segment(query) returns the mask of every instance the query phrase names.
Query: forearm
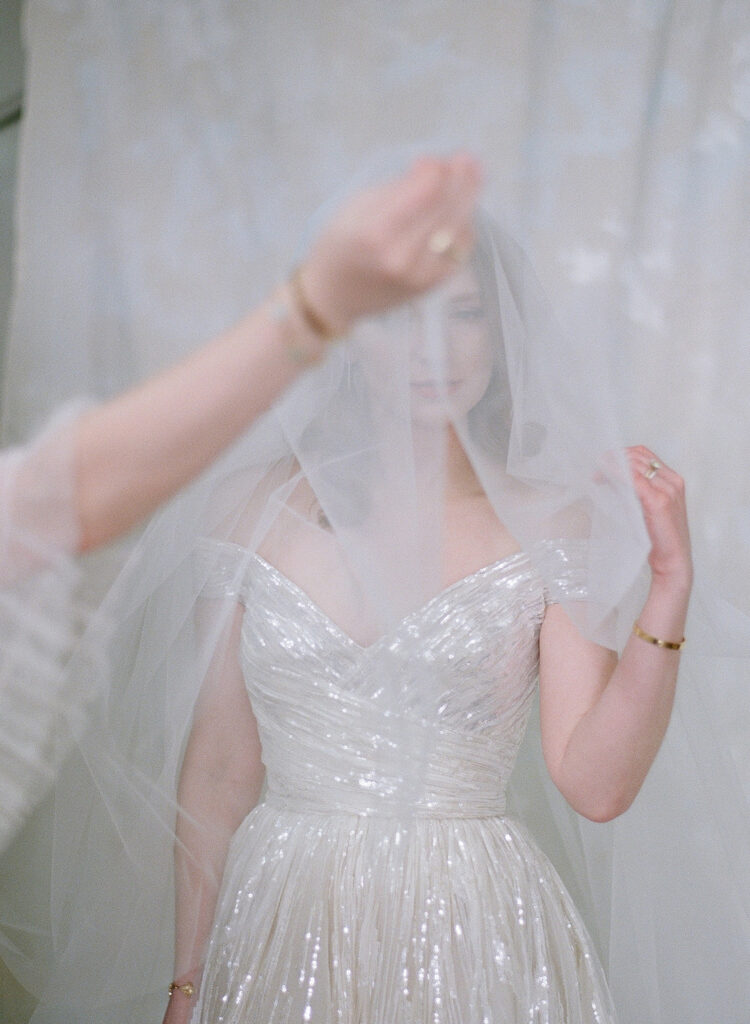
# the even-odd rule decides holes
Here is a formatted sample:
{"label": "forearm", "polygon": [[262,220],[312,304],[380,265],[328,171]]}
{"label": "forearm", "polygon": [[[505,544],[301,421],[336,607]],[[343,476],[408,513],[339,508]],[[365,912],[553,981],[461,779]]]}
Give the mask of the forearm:
{"label": "forearm", "polygon": [[202,979],[206,950],[210,935],[219,887],[233,830],[233,823],[226,815],[206,814],[206,808],[215,809],[215,798],[220,795],[209,778],[192,775],[184,770],[180,790],[181,808],[176,825],[175,862],[175,955],[173,978],[177,985],[191,985],[193,990],[177,988],[168,1000],[163,1024],[186,1024],[190,1020]]}
{"label": "forearm", "polygon": [[[608,820],[625,811],[635,798],[659,749],[668,725],[674,700],[680,652],[659,647],[631,634],[613,672],[602,692],[572,731],[561,762],[557,784],[578,812],[596,820]],[[687,574],[682,580],[654,579],[639,619],[640,626],[652,636],[678,641],[683,637],[690,590],[690,579]]]}
{"label": "forearm", "polygon": [[259,799],[263,775],[252,781],[243,780],[236,783],[220,772],[214,773],[185,760],[178,795],[180,806],[176,828],[175,861],[176,895],[175,944],[175,979],[187,978],[198,986],[213,921],[218,893],[225,867],[229,845],[236,829]]}
{"label": "forearm", "polygon": [[[77,427],[76,450],[77,503],[81,530],[81,550],[88,550],[125,532],[196,475],[262,413],[298,375],[303,366],[295,351],[313,358],[322,352],[323,343],[305,322],[284,288],[226,332],[179,364],[117,398],[84,414]],[[276,312],[283,301],[283,314]]]}
{"label": "forearm", "polygon": [[472,217],[480,181],[479,168],[471,158],[458,154],[446,160],[423,159],[401,178],[358,194],[343,206],[315,242],[294,287],[285,284],[245,320],[180,365],[83,417],[79,425],[77,463],[78,501],[82,551],[103,543],[130,528],[202,469],[265,409],[299,373],[304,362],[319,357],[331,333],[342,334],[360,317],[378,314],[436,285],[456,269],[451,260],[434,252],[429,244],[437,222],[450,234],[458,250],[469,252],[473,238]]}
{"label": "forearm", "polygon": [[230,827],[223,823],[187,820],[187,810],[182,810],[178,819],[175,852],[176,913],[175,922],[175,955],[174,978],[179,979],[187,978],[198,985],[215,910],[218,889],[223,873],[232,832]]}

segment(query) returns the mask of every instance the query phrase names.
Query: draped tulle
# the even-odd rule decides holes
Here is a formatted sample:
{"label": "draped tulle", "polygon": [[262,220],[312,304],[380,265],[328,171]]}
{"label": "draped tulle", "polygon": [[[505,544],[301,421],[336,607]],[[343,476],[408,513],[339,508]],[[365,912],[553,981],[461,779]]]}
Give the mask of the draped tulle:
{"label": "draped tulle", "polygon": [[[601,451],[641,440],[687,479],[694,541],[708,552],[702,577],[747,602],[747,454],[743,446],[747,371],[748,6],[741,2],[632,3],[548,2],[455,4],[449,0],[294,4],[254,2],[28,0],[25,31],[30,44],[20,179],[18,278],[2,405],[10,439],[19,437],[73,391],[104,395],[179,355],[232,320],[283,277],[306,250],[301,238],[320,202],[399,170],[413,154],[469,147],[486,167],[485,208],[507,223],[530,256],[569,337],[552,330],[519,259],[502,294],[503,340],[514,343],[514,438],[530,459],[541,441],[547,471],[580,496]],[[192,628],[195,595],[184,570],[196,536],[237,520],[230,499],[206,527],[201,512],[225,481],[222,472],[155,525],[106,605],[120,632],[110,651],[114,685],[103,699],[97,731],[56,790],[54,840],[33,826],[4,863],[0,922],[10,938],[13,968],[42,999],[33,1021],[48,1024],[161,1020],[173,968],[172,855],[176,778],[209,651]],[[536,731],[528,760],[522,747],[513,802],[575,897],[604,964],[620,1018],[628,1024],[744,1024],[750,1000],[750,886],[746,663],[738,656],[747,645],[748,624],[731,609],[693,600],[674,719],[650,776],[631,811],[607,827],[578,819],[544,775]],[[297,457],[344,542],[353,517],[325,476],[336,465],[347,498],[363,480],[366,498],[395,509],[376,543],[348,548],[379,614],[412,604],[413,588],[435,593],[436,565],[421,575],[409,541],[420,537],[401,477],[379,474],[368,491],[368,462],[354,459],[362,440],[385,441],[398,470],[410,457],[408,439],[360,415],[362,388],[344,396],[325,379],[320,390],[332,430],[306,435],[309,392],[283,417],[288,445],[247,444],[258,468],[233,487],[241,505],[276,458]],[[639,571],[645,548],[633,515],[602,520],[587,581],[615,588]],[[430,746],[409,724],[379,759],[405,768],[404,751],[423,765]],[[501,521],[509,515],[504,481],[485,460],[482,481]],[[100,687],[77,655],[70,681]],[[403,383],[404,369],[395,357],[382,377]],[[626,508],[625,487],[613,488],[610,505]],[[514,526],[528,527],[529,505],[522,501]],[[560,399],[545,411],[538,395]],[[356,383],[354,359],[343,374]]]}
{"label": "draped tulle", "polygon": [[[0,453],[0,724],[0,853],[7,847],[49,787],[73,737],[85,726],[88,694],[75,677],[67,676],[62,669],[75,642],[90,624],[92,608],[82,589],[82,574],[72,555],[78,544],[79,526],[74,497],[74,429],[84,404],[74,403],[59,412],[39,435],[26,444]],[[89,667],[103,679],[106,673],[102,655],[103,631],[92,632],[84,655]]]}

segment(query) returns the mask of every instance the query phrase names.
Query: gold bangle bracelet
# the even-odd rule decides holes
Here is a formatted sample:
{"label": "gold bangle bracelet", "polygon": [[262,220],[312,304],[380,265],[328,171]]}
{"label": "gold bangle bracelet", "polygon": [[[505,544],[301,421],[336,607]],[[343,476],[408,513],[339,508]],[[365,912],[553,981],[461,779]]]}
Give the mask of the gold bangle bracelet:
{"label": "gold bangle bracelet", "polygon": [[169,995],[170,999],[175,991],[179,991],[189,999],[195,995],[195,985],[190,981],[180,984],[174,981],[169,984]]}
{"label": "gold bangle bracelet", "polygon": [[304,289],[301,278],[301,267],[296,267],[289,280],[293,296],[299,311],[307,326],[325,342],[330,342],[336,339],[338,332],[311,306]]}
{"label": "gold bangle bracelet", "polygon": [[680,651],[685,644],[686,640],[684,636],[679,642],[663,640],[653,636],[642,629],[636,621],[633,627],[633,633],[638,637],[646,642],[665,649]]}
{"label": "gold bangle bracelet", "polygon": [[294,328],[293,321],[300,320],[310,330],[311,325],[303,313],[297,296],[290,279],[281,286],[271,298],[270,314],[275,324],[279,326],[287,353],[294,364],[305,369],[320,363],[324,357],[329,343],[319,334],[313,330],[313,338],[306,333],[302,339],[298,337],[299,331]]}

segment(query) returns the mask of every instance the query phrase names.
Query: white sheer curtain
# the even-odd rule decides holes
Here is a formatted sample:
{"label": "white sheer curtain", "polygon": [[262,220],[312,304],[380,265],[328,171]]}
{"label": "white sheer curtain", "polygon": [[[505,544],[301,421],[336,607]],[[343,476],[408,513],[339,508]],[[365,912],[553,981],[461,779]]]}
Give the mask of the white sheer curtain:
{"label": "white sheer curtain", "polygon": [[371,178],[395,165],[393,154],[464,145],[482,156],[487,170],[486,205],[518,227],[557,312],[575,330],[583,326],[609,348],[621,380],[624,411],[633,433],[680,467],[690,482],[695,523],[741,599],[750,507],[744,470],[749,256],[750,14],[743,0],[668,2],[569,0],[458,3],[414,0],[398,4],[297,2],[293,5],[231,0],[136,0],[126,5],[68,0],[30,0],[26,12],[28,68],[19,186],[17,280],[5,385],[5,438],[17,441],[70,394],[106,395],[181,354],[237,315],[290,267],[310,213],[358,175]]}
{"label": "white sheer curtain", "polygon": [[[403,0],[399,3],[231,0],[27,0],[25,27],[28,55],[24,126],[19,173],[16,283],[3,403],[6,441],[22,440],[62,402],[75,395],[105,396],[175,358],[235,318],[288,270],[298,253],[305,226],[321,205],[356,183],[387,173],[413,153],[462,146],[479,154],[487,168],[486,206],[518,230],[566,330],[589,333],[609,354],[632,441],[646,442],[680,470],[689,482],[694,535],[701,560],[737,602],[749,607],[750,503],[747,464],[750,284],[750,10],[744,0],[508,0]],[[747,759],[747,736],[729,734],[726,741]]]}

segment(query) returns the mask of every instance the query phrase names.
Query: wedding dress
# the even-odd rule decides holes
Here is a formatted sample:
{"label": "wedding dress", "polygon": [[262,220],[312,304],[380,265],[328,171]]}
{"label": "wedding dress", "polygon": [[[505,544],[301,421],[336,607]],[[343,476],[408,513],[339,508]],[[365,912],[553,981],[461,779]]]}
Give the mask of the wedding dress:
{"label": "wedding dress", "polygon": [[[241,664],[261,737],[268,792],[236,832],[230,849],[195,1020],[205,1024],[246,1024],[251,1021],[362,1024],[461,1024],[529,1021],[544,1024],[611,1024],[615,1018],[604,977],[579,914],[557,874],[521,824],[506,816],[505,788],[525,730],[537,681],[539,629],[550,594],[525,553],[515,553],[452,584],[369,646],[361,646],[337,626],[293,581],[255,554],[239,582],[235,568],[248,554],[231,543],[212,541],[214,568],[206,586],[210,597],[233,596],[245,606],[241,639]],[[401,713],[413,734],[426,729],[430,736],[422,793],[405,815],[396,761],[390,777],[373,753],[400,737],[392,710],[382,707],[383,676],[403,677]],[[408,684],[416,653],[433,680],[431,689],[411,698]],[[580,582],[571,564],[562,557],[559,590],[571,598]]]}

